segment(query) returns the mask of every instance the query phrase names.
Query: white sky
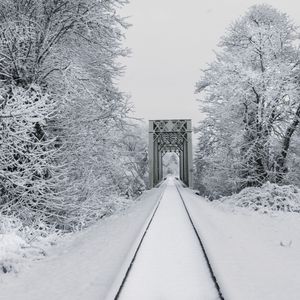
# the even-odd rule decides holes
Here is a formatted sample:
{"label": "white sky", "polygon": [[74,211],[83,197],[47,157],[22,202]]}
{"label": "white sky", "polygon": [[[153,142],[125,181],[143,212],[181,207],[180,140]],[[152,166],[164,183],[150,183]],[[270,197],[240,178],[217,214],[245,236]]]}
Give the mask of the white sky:
{"label": "white sky", "polygon": [[254,4],[269,3],[281,11],[285,12],[294,20],[296,24],[300,26],[300,2],[296,0],[276,0],[264,1],[238,0],[185,0],[131,0],[129,5],[121,11],[121,15],[128,16],[132,27],[128,30],[125,45],[132,49],[132,55],[123,62],[127,67],[126,75],[121,79],[121,89],[132,96],[131,100],[135,107],[135,116],[143,118],[147,121],[151,119],[166,119],[185,118],[192,119],[194,127],[202,119],[199,110],[199,104],[196,100],[198,96],[194,94],[194,87],[201,74],[201,69],[205,68],[206,64],[214,59],[213,50],[217,50],[217,44],[228,26],[235,20],[246,12],[247,8]]}

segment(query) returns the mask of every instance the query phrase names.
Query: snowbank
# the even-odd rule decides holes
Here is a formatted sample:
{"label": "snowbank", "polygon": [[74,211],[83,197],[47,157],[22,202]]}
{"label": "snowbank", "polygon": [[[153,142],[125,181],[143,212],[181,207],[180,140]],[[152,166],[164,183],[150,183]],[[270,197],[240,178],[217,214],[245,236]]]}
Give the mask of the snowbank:
{"label": "snowbank", "polygon": [[203,241],[225,299],[236,300],[280,300],[284,299],[293,300],[300,299],[299,271],[300,261],[300,219],[298,213],[277,212],[276,214],[263,214],[243,208],[230,209],[229,205],[215,205],[201,197],[196,196],[191,190],[181,189],[197,229]]}
{"label": "snowbank", "polygon": [[[24,226],[21,220],[17,217],[4,215],[0,213],[0,279],[8,273],[17,273],[22,271],[23,267],[26,267],[30,261],[39,260],[47,256],[48,251],[50,251],[52,246],[59,242],[63,242],[64,238],[73,234],[68,233],[55,229],[55,226],[46,226],[41,220],[37,219],[28,226]],[[134,203],[134,200],[123,197],[118,197],[108,205],[104,206],[103,211],[106,211],[106,215],[111,215],[126,209]],[[82,224],[78,229],[88,225],[88,223],[80,222],[78,219],[78,224]],[[100,210],[96,210],[95,214],[99,214]],[[83,213],[86,219],[87,214]],[[95,215],[93,217],[95,220]]]}
{"label": "snowbank", "polygon": [[6,273],[18,273],[27,262],[33,260],[38,260],[45,256],[48,248],[55,243],[58,238],[58,236],[55,231],[52,232],[47,228],[41,224],[37,228],[31,227],[24,227],[20,221],[17,218],[4,216],[0,214],[0,280]]}
{"label": "snowbank", "polygon": [[20,262],[21,258],[23,257],[22,250],[28,246],[27,244],[21,237],[14,233],[8,233],[6,234],[0,234],[0,273],[17,272],[17,266]]}
{"label": "snowbank", "polygon": [[259,211],[263,213],[268,213],[276,211],[293,212],[300,212],[300,190],[296,187],[292,185],[287,185],[281,186],[267,182],[261,187],[251,187],[243,189],[240,193],[228,197],[224,197],[218,200],[221,202],[229,205],[233,208],[237,206],[238,207],[245,207],[255,211]]}

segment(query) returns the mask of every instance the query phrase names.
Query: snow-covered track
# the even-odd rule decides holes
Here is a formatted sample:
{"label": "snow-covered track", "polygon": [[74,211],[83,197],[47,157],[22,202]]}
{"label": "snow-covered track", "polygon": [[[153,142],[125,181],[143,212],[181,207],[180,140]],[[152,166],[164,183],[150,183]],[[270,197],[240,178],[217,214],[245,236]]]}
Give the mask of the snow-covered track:
{"label": "snow-covered track", "polygon": [[208,267],[212,281],[213,281],[216,289],[218,293],[220,300],[225,300],[223,296],[219,285],[215,274],[214,273],[213,269],[209,260],[206,249],[205,248],[201,238],[194,224],[193,220],[185,202],[179,187],[178,188],[178,184],[176,184],[176,188],[178,192],[183,203],[184,207],[192,226],[198,241],[199,242]]}
{"label": "snow-covered track", "polygon": [[[176,285],[181,285],[183,281],[191,281],[191,283],[183,283],[184,289],[179,288],[187,294],[188,299],[224,299],[201,238],[197,231],[180,190],[179,183],[174,180],[169,187],[167,183],[153,212],[141,235],[129,265],[120,285],[112,299],[130,300],[141,299],[169,299],[182,299],[182,294],[179,298],[174,291],[170,292],[173,288],[176,290]],[[156,277],[161,277],[162,284]],[[188,288],[192,289],[189,296]],[[165,231],[162,235],[159,231]],[[149,274],[144,277],[145,272]],[[181,235],[183,240],[179,239]],[[182,271],[182,262],[184,265]],[[146,283],[147,286],[142,287]]]}

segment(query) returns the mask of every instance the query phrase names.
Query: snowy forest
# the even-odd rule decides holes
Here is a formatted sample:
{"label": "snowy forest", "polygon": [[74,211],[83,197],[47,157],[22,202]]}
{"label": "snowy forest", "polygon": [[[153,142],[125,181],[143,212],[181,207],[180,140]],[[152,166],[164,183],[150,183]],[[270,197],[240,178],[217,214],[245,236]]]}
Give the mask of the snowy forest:
{"label": "snowy forest", "polygon": [[[4,228],[29,228],[46,232],[66,232],[81,229],[125,206],[148,187],[147,131],[144,124],[132,121],[129,116],[132,108],[129,97],[118,88],[118,78],[123,74],[124,66],[119,63],[119,58],[127,56],[130,50],[122,46],[129,23],[116,12],[128,2],[124,0],[95,1],[85,0],[68,1],[18,0],[7,0],[0,3],[0,163],[0,225]],[[195,171],[194,186],[200,193],[213,199],[238,193],[245,188],[262,186],[270,183],[278,185],[300,185],[299,119],[300,115],[300,73],[299,30],[287,15],[268,5],[258,5],[250,8],[247,13],[231,24],[220,41],[216,57],[203,72],[196,89],[205,117],[197,128],[198,142],[194,159]],[[165,164],[166,174],[176,174],[178,166],[174,153]]]}
{"label": "snowy forest", "polygon": [[[136,31],[137,66],[122,86],[127,69],[126,61],[135,52],[126,43],[131,21],[120,12],[132,3],[128,0],[0,0],[0,300],[74,300],[119,299],[140,300],[175,299],[300,300],[299,272],[300,254],[300,30],[289,15],[268,4],[258,4],[250,7],[238,18],[236,1],[228,0],[228,15],[235,16],[228,28],[216,23],[223,5],[190,1],[190,6],[171,0],[159,4],[146,0],[141,9],[139,0],[130,8],[140,25],[150,24]],[[180,107],[173,95],[185,95],[184,81],[194,74],[183,67],[198,64],[191,50],[195,39],[200,39],[202,49],[195,51],[200,56],[205,53],[202,26],[209,32],[224,32],[216,47],[190,84],[200,122],[171,114],[193,112],[193,107],[183,100]],[[141,94],[134,98],[144,102],[147,117],[137,115],[131,95],[122,88],[131,82]],[[191,7],[206,6],[197,21]],[[212,23],[194,26],[203,16]],[[183,32],[174,29],[179,22]],[[151,41],[150,48],[141,37]],[[161,69],[170,69],[169,77]],[[150,120],[149,130],[143,120]],[[180,37],[188,38],[180,44]]]}
{"label": "snowy forest", "polygon": [[29,228],[43,232],[62,231],[71,231],[83,228],[102,217],[110,214],[143,191],[146,186],[147,160],[145,135],[142,126],[134,124],[128,117],[131,107],[127,96],[119,90],[117,83],[124,67],[118,62],[118,58],[128,54],[128,49],[123,48],[122,43],[128,23],[115,12],[128,1],[121,0],[96,1],[86,0],[65,1],[49,0],[7,0],[0,2],[0,212],[0,227]]}
{"label": "snowy forest", "polygon": [[299,29],[287,15],[268,5],[257,5],[250,8],[246,14],[235,21],[227,30],[219,43],[215,60],[208,65],[197,85],[196,91],[206,117],[198,128],[199,141],[196,149],[195,168],[195,184],[202,194],[217,198],[240,192],[243,188],[260,187],[266,184],[285,185],[300,185],[299,123],[300,111],[300,74]]}

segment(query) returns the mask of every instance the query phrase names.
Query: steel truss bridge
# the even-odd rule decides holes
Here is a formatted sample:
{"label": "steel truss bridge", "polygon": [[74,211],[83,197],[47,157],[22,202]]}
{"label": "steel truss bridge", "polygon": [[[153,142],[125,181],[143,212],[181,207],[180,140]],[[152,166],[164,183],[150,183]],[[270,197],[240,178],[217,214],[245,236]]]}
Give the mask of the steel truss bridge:
{"label": "steel truss bridge", "polygon": [[180,178],[188,187],[192,187],[193,164],[192,151],[192,125],[190,119],[178,119],[174,120],[149,120],[149,168],[150,188],[151,188],[158,184],[163,178],[163,156],[168,152],[176,152],[179,158],[179,170]]}

